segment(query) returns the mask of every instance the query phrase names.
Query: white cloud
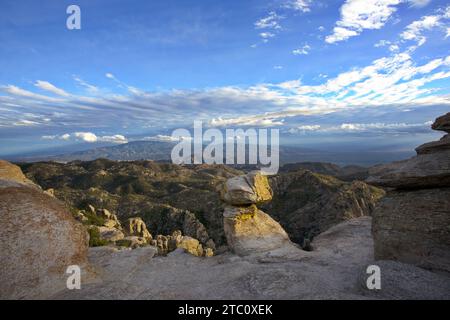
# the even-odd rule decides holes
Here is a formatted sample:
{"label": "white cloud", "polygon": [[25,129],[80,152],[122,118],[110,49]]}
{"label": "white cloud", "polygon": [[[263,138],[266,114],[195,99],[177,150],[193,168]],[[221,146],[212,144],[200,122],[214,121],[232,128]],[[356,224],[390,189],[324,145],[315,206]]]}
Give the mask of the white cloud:
{"label": "white cloud", "polygon": [[261,38],[266,39],[272,38],[276,35],[275,34],[268,32],[263,32],[259,34]]}
{"label": "white cloud", "polygon": [[[442,81],[435,86],[425,85],[437,80],[450,78],[450,57],[424,60],[421,64],[415,63],[410,53],[406,51],[396,53],[377,59],[365,66],[354,68],[328,78],[314,78],[320,84],[310,85],[297,79],[278,83],[264,83],[246,87],[230,86],[193,90],[178,90],[147,92],[137,89],[141,94],[137,95],[128,92],[122,95],[104,93],[95,97],[73,95],[69,97],[55,98],[38,94],[10,85],[1,87],[6,94],[0,96],[0,126],[30,125],[81,128],[91,128],[96,127],[113,128],[134,126],[136,130],[140,128],[170,126],[180,127],[190,123],[195,119],[210,122],[210,126],[278,126],[285,125],[284,119],[301,115],[321,115],[364,107],[406,105],[410,104],[419,105],[439,104],[450,105],[449,96],[442,91],[445,87]],[[105,136],[104,140],[124,141],[118,137]],[[101,141],[103,137],[91,136],[91,140]],[[27,113],[37,113],[39,117],[24,116]],[[89,136],[79,136],[78,140],[89,139]],[[75,139],[72,133],[66,139]],[[25,119],[34,123],[19,122]],[[64,129],[76,131],[80,129]]]}
{"label": "white cloud", "polygon": [[212,127],[239,126],[246,126],[267,127],[274,126],[283,125],[283,120],[274,121],[274,117],[268,116],[262,116],[256,115],[258,116],[247,116],[232,118],[224,119],[220,117],[218,118],[214,118],[210,121],[209,125]]}
{"label": "white cloud", "polygon": [[45,135],[41,137],[41,139],[46,140],[53,140],[57,138],[59,136],[55,135]]}
{"label": "white cloud", "polygon": [[80,140],[89,143],[102,142],[119,143],[119,144],[129,142],[125,136],[118,134],[110,136],[98,136],[91,132],[76,132],[71,134],[67,133],[60,135],[45,135],[40,138],[46,140],[61,140],[68,141],[72,139],[75,140]]}
{"label": "white cloud", "polygon": [[431,15],[429,16],[425,16],[418,20],[413,22],[406,27],[405,31],[400,34],[401,38],[405,40],[412,40],[416,41],[419,46],[425,44],[426,38],[422,33],[426,30],[430,30],[440,25],[441,16],[435,15]]}
{"label": "white cloud", "polygon": [[393,44],[389,46],[389,50],[392,52],[396,52],[400,50],[399,46],[397,44]]}
{"label": "white cloud", "polygon": [[428,121],[423,123],[403,123],[405,122],[387,123],[380,122],[372,123],[343,123],[340,125],[308,125],[300,126],[296,128],[291,128],[288,132],[292,134],[304,133],[311,132],[323,132],[327,133],[334,132],[338,133],[340,132],[344,133],[359,132],[370,132],[374,133],[379,132],[401,132],[399,131],[409,132],[418,128],[428,128],[432,122]]}
{"label": "white cloud", "polygon": [[115,80],[116,79],[114,75],[111,73],[106,73],[105,76],[110,79],[114,79]]}
{"label": "white cloud", "polygon": [[374,47],[382,47],[387,46],[392,44],[391,41],[387,40],[382,40],[378,41],[377,43],[375,43]]}
{"label": "white cloud", "polygon": [[70,140],[71,136],[71,135],[67,133],[62,135],[59,137],[59,139],[67,141]]}
{"label": "white cloud", "polygon": [[88,92],[93,93],[97,93],[99,92],[99,88],[86,82],[82,79],[76,76],[73,76],[74,81],[75,81],[81,85],[81,86],[85,87]]}
{"label": "white cloud", "polygon": [[311,11],[310,7],[311,3],[311,0],[291,0],[284,6],[286,7],[295,10],[300,11],[305,13]]}
{"label": "white cloud", "polygon": [[277,14],[276,12],[272,11],[266,17],[262,18],[255,22],[255,28],[258,29],[281,29],[279,22],[282,17]]}
{"label": "white cloud", "polygon": [[428,126],[430,124],[427,122],[423,123],[415,123],[411,124],[405,123],[352,123],[344,123],[340,125],[342,126],[336,127],[332,127],[331,130],[338,130],[340,129],[346,131],[370,131],[383,130],[402,129],[406,129],[411,128]]}
{"label": "white cloud", "polygon": [[146,137],[141,140],[150,141],[170,142],[178,142],[181,140],[191,140],[192,138],[187,136],[185,137],[180,137],[178,138],[167,135],[163,135],[159,134],[155,136],[147,137]]}
{"label": "white cloud", "polygon": [[294,50],[291,52],[295,55],[305,55],[309,54],[309,52],[311,48],[308,44],[303,45],[301,48],[299,48]]}
{"label": "white cloud", "polygon": [[13,124],[15,126],[32,126],[39,125],[40,123],[35,121],[23,119],[18,121]]}
{"label": "white cloud", "polygon": [[34,85],[39,88],[46,91],[53,93],[60,96],[67,97],[71,95],[62,89],[58,88],[52,84],[46,81],[39,80],[38,79]]}
{"label": "white cloud", "polygon": [[347,0],[340,9],[341,15],[341,19],[337,21],[332,34],[326,37],[326,43],[332,43],[339,42],[360,34],[365,29],[379,29],[384,26],[388,19],[396,10],[395,6],[402,2],[402,0]]}
{"label": "white cloud", "polygon": [[120,143],[127,143],[128,141],[126,137],[122,135],[116,134],[117,135],[107,136],[103,136],[98,138],[99,141],[103,142]]}
{"label": "white cloud", "polygon": [[321,129],[321,126],[319,125],[304,125],[294,128],[292,128],[288,130],[289,133],[294,134],[299,132],[303,132],[304,133],[308,131],[317,131]]}
{"label": "white cloud", "polygon": [[415,7],[420,8],[424,7],[430,3],[432,1],[430,0],[408,0],[408,1],[412,7]]}
{"label": "white cloud", "polygon": [[97,142],[98,138],[97,137],[94,133],[88,132],[78,132],[74,133],[74,135],[75,139],[76,138],[90,143]]}
{"label": "white cloud", "polygon": [[11,95],[25,98],[30,99],[37,101],[54,102],[56,102],[63,101],[57,98],[54,98],[43,95],[38,94],[25,90],[13,85],[7,85],[5,86],[0,86],[0,89],[5,92]]}

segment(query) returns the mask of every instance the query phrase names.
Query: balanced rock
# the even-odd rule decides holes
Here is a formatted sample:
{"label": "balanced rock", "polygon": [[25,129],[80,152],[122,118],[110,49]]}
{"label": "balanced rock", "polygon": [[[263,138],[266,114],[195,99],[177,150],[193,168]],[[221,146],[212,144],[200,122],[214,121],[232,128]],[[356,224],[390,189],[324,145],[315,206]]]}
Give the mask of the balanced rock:
{"label": "balanced rock", "polygon": [[222,200],[231,205],[238,205],[258,204],[272,200],[272,192],[266,175],[255,171],[246,175],[234,177],[227,180],[222,187],[220,193]]}
{"label": "balanced rock", "polygon": [[25,178],[18,167],[4,161],[0,161],[0,226],[0,241],[1,245],[0,254],[1,267],[0,272],[0,299],[44,299],[58,291],[66,288],[66,269],[71,265],[78,265],[83,268],[87,264],[88,234],[82,225],[74,219],[62,203],[53,197],[46,194],[37,186]]}
{"label": "balanced rock", "polygon": [[247,207],[239,207],[227,206],[224,211],[224,229],[229,247],[237,254],[242,256],[265,252],[283,247],[287,245],[291,245],[288,235],[280,225],[267,214],[260,210],[255,205],[251,205]]}

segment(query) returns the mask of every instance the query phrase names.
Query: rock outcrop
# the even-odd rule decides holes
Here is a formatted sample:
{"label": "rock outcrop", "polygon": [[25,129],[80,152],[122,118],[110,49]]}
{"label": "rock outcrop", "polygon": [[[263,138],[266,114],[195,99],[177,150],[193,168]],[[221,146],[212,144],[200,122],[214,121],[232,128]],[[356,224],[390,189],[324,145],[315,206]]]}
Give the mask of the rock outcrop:
{"label": "rock outcrop", "polygon": [[137,217],[135,218],[131,218],[126,221],[125,230],[126,233],[130,236],[135,236],[143,238],[148,242],[152,241],[152,236],[149,231],[148,231],[145,223],[141,218]]}
{"label": "rock outcrop", "polygon": [[36,185],[24,175],[20,167],[8,162],[9,161],[0,160],[0,178],[2,181],[2,186],[13,185],[27,186],[31,188],[40,189],[40,187]]}
{"label": "rock outcrop", "polygon": [[[387,187],[393,188],[374,211],[372,231],[374,237],[375,259],[395,260],[412,264],[429,269],[450,272],[450,150],[448,146],[449,141],[448,134],[439,141],[425,144],[417,148],[417,156],[404,161],[377,167],[370,171],[371,175],[367,181],[371,183]],[[448,131],[450,127],[450,113],[437,119],[432,126],[433,129]]]}
{"label": "rock outcrop", "polygon": [[45,298],[66,287],[66,270],[68,266],[73,265],[85,266],[87,262],[88,236],[84,227],[74,219],[62,203],[44,192],[37,186],[24,177],[20,168],[2,160],[0,166],[0,259],[1,263],[0,274],[0,299],[22,299]]}
{"label": "rock outcrop", "polygon": [[224,228],[228,244],[236,254],[243,256],[261,252],[265,252],[277,249],[287,245],[291,245],[288,235],[280,225],[279,223],[272,219],[269,215],[258,209],[254,204],[248,207],[226,207],[224,213]]}
{"label": "rock outcrop", "polygon": [[362,216],[370,216],[378,201],[384,196],[385,192],[381,189],[367,184],[361,181],[345,182],[331,176],[319,174],[299,168],[297,171],[270,176],[269,180],[273,193],[272,201],[263,206],[263,210],[279,221],[289,235],[290,239],[307,249],[311,240],[317,235],[342,222]]}
{"label": "rock outcrop", "polygon": [[[391,164],[375,166],[369,170],[369,177],[366,182],[385,187],[407,189],[449,187],[450,185],[450,136],[448,133],[438,141],[426,143],[416,148],[417,156],[406,160],[391,163]],[[436,119],[432,126],[433,129],[448,132],[449,129],[450,113]]]}
{"label": "rock outcrop", "polygon": [[224,222],[224,230],[227,240],[228,245],[233,252],[241,256],[251,255],[257,253],[267,252],[285,247],[293,247],[287,234],[277,221],[273,219],[267,214],[257,208],[256,204],[270,201],[272,197],[272,191],[270,188],[267,177],[258,172],[253,172],[249,174],[229,179],[220,190],[222,199],[226,204],[223,215]]}

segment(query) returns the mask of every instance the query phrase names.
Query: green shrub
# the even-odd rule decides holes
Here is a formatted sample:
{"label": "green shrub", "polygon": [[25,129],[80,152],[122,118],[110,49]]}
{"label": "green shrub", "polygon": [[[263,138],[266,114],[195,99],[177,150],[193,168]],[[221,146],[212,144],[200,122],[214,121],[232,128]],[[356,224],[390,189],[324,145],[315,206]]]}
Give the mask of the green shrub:
{"label": "green shrub", "polygon": [[118,246],[129,247],[131,247],[132,243],[132,241],[127,239],[120,239],[122,240],[118,240],[114,243]]}
{"label": "green shrub", "polygon": [[109,242],[106,240],[100,238],[100,234],[98,228],[94,227],[88,229],[89,237],[89,246],[92,247],[104,246],[108,244]]}

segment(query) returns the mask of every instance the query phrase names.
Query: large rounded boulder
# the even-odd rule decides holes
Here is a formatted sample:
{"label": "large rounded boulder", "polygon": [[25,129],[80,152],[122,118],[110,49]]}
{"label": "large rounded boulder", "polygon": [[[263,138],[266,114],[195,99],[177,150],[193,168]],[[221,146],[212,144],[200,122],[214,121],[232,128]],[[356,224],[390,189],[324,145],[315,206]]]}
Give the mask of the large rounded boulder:
{"label": "large rounded boulder", "polygon": [[0,276],[0,299],[44,299],[65,288],[68,275],[66,271],[69,266],[78,265],[83,271],[87,264],[88,235],[83,226],[75,220],[62,203],[53,197],[45,193],[41,189],[26,178],[18,167],[5,161],[0,161],[0,230],[0,259],[1,263]]}

